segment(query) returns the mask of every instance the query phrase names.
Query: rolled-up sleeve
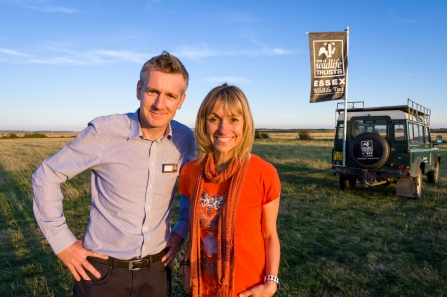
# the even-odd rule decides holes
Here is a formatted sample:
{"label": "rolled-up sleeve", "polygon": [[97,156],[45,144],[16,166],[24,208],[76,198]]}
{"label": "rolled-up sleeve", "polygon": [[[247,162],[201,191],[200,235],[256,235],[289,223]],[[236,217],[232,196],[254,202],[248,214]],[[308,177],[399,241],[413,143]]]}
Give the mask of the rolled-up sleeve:
{"label": "rolled-up sleeve", "polygon": [[[180,206],[178,214],[179,214],[179,219],[174,227],[172,231],[178,234],[183,238],[186,239],[188,235],[189,230],[190,204],[190,199],[186,196],[180,194]],[[196,148],[194,138],[192,132],[189,138],[189,143],[185,146],[187,146],[186,152],[182,164],[183,169],[183,165],[196,158]]]}
{"label": "rolled-up sleeve", "polygon": [[180,206],[178,214],[179,214],[179,219],[174,227],[172,231],[178,234],[184,239],[186,239],[188,234],[189,228],[190,204],[190,199],[184,195],[180,195]]}

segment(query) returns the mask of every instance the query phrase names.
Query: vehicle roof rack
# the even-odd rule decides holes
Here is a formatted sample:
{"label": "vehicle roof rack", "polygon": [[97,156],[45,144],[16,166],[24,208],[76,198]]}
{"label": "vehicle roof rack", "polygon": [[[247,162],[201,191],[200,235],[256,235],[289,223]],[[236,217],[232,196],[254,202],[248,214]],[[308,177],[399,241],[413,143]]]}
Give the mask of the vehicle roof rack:
{"label": "vehicle roof rack", "polygon": [[[394,110],[399,110],[407,113],[414,116],[418,122],[421,122],[426,125],[430,125],[431,110],[423,106],[408,98],[407,101],[407,105],[390,106],[376,107],[372,107],[364,108],[364,101],[352,102],[348,102],[348,109],[347,107],[348,112],[363,111],[371,111]],[[339,116],[344,110],[344,102],[338,102],[337,105],[336,112]],[[358,105],[362,104],[361,107]]]}
{"label": "vehicle roof rack", "polygon": [[[364,101],[358,101],[354,102],[347,102],[347,107],[348,111],[353,110],[363,110],[364,108]],[[343,111],[344,113],[344,106],[345,102],[344,101],[342,102],[338,102],[337,105],[335,117],[335,129],[337,126],[337,118]],[[358,106],[362,105],[361,106],[361,107]]]}

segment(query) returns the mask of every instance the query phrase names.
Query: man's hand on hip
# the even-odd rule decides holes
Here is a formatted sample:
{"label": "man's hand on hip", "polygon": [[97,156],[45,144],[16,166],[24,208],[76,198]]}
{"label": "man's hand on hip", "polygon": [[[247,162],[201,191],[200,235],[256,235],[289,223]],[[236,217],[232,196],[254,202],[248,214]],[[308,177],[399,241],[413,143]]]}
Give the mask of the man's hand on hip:
{"label": "man's hand on hip", "polygon": [[105,260],[108,259],[108,255],[98,254],[90,250],[84,248],[81,241],[79,240],[58,254],[57,253],[57,257],[67,266],[74,277],[76,281],[80,281],[82,276],[82,280],[91,280],[87,274],[85,270],[87,270],[96,277],[100,279],[100,273],[88,262],[86,258],[90,256],[93,257],[97,257]]}
{"label": "man's hand on hip", "polygon": [[168,252],[166,254],[161,260],[164,264],[166,266],[170,266],[174,260],[177,253],[182,244],[183,244],[184,240],[181,236],[174,232],[171,232],[171,236],[167,244],[166,248],[168,248]]}

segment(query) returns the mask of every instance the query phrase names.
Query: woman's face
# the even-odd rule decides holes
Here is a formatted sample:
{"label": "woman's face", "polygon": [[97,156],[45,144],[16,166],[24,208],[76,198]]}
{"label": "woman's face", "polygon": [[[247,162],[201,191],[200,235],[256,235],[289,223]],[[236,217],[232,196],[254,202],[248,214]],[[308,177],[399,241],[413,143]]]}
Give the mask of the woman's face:
{"label": "woman's face", "polygon": [[231,157],[228,153],[230,152],[241,142],[243,135],[244,120],[242,115],[229,110],[225,110],[223,104],[219,104],[212,113],[207,116],[206,127],[207,135],[213,144],[214,148],[215,159],[225,162]]}

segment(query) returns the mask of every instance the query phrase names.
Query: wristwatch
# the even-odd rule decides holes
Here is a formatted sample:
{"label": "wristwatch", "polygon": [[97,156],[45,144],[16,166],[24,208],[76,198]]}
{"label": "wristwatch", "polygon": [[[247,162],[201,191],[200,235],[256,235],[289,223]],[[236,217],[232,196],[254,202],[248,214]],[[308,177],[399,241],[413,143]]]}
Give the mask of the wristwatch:
{"label": "wristwatch", "polygon": [[280,283],[279,278],[277,276],[271,275],[266,275],[264,279],[264,281],[272,281],[276,283],[279,288]]}
{"label": "wristwatch", "polygon": [[190,260],[185,258],[186,259],[181,260],[180,262],[180,266],[185,266],[183,265],[190,266]]}

